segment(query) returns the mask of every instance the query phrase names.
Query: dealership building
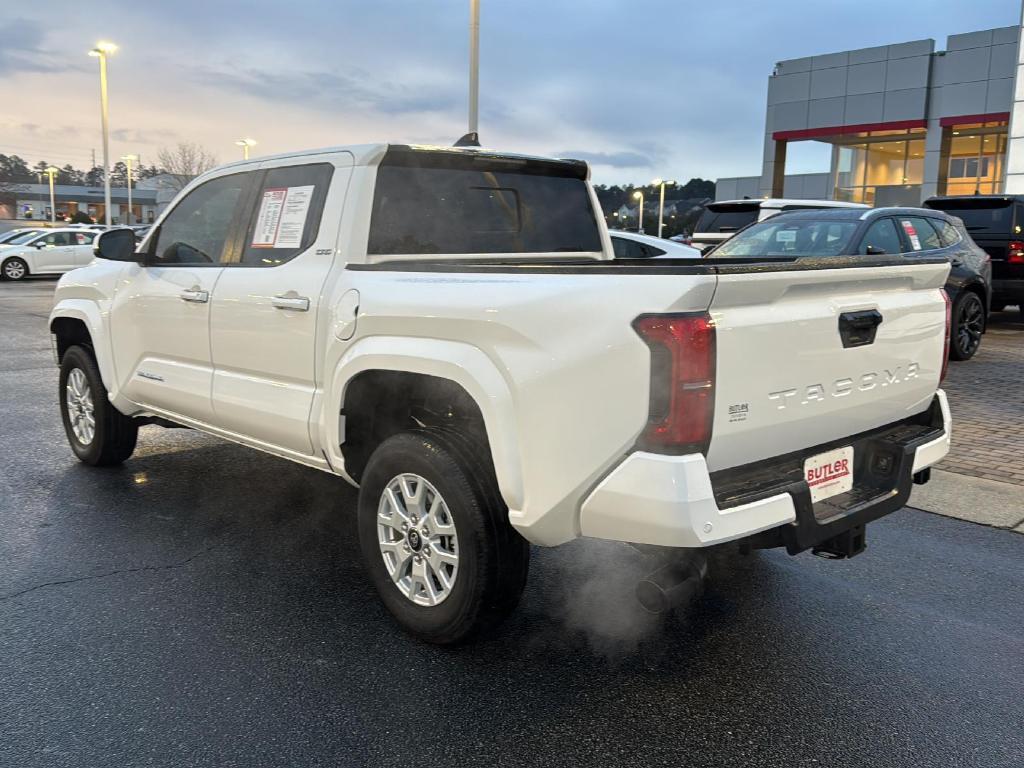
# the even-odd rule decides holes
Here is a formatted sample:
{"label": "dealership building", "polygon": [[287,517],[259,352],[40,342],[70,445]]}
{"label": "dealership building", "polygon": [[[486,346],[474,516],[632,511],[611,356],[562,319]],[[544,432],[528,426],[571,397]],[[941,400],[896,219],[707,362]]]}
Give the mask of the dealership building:
{"label": "dealership building", "polygon": [[[1019,54],[1020,27],[1008,27],[949,36],[942,51],[929,39],[778,62],[768,82],[763,161],[760,175],[717,180],[716,199],[772,197],[834,199],[877,205],[916,205],[931,195],[1024,192],[1024,145],[1024,112],[1024,81],[1017,86],[1023,92],[1015,96]],[[822,173],[786,174],[787,153],[795,142],[820,142],[831,146],[830,170]],[[1022,118],[1013,125],[1014,99],[1021,99]]]}

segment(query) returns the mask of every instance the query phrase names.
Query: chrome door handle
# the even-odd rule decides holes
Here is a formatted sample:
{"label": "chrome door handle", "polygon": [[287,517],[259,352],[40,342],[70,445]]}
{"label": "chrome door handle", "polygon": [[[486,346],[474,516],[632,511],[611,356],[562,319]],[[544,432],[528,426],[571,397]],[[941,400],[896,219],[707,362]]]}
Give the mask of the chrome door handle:
{"label": "chrome door handle", "polygon": [[183,301],[198,303],[207,303],[209,300],[209,294],[207,291],[196,289],[189,289],[181,292],[180,297]]}
{"label": "chrome door handle", "polygon": [[273,306],[278,309],[305,312],[310,309],[310,300],[306,297],[282,295],[273,297],[272,302]]}

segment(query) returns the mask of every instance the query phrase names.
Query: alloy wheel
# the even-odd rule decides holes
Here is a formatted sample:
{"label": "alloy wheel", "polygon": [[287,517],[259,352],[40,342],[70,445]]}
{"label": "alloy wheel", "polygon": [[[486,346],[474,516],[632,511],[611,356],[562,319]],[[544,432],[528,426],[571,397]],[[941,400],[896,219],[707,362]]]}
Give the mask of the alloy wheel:
{"label": "alloy wheel", "polygon": [[26,269],[24,263],[16,259],[12,259],[4,264],[3,271],[5,277],[12,280],[18,280],[23,278],[26,273]]}
{"label": "alloy wheel", "polygon": [[422,606],[435,606],[444,601],[451,593],[457,578],[459,562],[458,539],[454,521],[445,500],[431,483],[419,475],[406,473],[397,476],[388,483],[380,497],[377,516],[378,545],[388,573],[396,587],[409,601]]}
{"label": "alloy wheel", "polygon": [[95,409],[90,387],[83,371],[78,368],[73,368],[68,375],[65,389],[66,393],[67,415],[72,431],[79,443],[86,446],[91,444],[95,436]]}
{"label": "alloy wheel", "polygon": [[977,297],[971,293],[963,302],[960,308],[957,326],[957,341],[960,351],[967,357],[972,356],[980,344],[982,333],[984,329],[984,316],[983,307]]}

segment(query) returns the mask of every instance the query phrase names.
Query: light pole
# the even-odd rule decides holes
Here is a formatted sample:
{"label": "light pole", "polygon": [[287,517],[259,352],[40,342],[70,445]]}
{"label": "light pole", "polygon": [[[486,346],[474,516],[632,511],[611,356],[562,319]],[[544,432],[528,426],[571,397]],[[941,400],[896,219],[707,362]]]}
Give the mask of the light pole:
{"label": "light pole", "polygon": [[134,216],[132,202],[132,162],[138,160],[138,156],[130,154],[121,157],[126,164],[127,174],[128,215],[127,220],[128,226],[132,225]]}
{"label": "light pole", "polygon": [[50,217],[51,223],[55,224],[56,220],[54,181],[54,174],[59,173],[59,169],[53,166],[49,166],[45,172],[49,178],[49,184],[51,216]]}
{"label": "light pole", "polygon": [[638,219],[638,233],[643,233],[643,218],[644,196],[642,191],[637,190],[633,193],[633,197],[639,200]]}
{"label": "light pole", "polygon": [[100,71],[101,111],[102,125],[104,185],[105,223],[109,227],[111,223],[111,198],[109,148],[108,94],[107,87],[107,56],[117,50],[117,46],[109,42],[99,42],[95,48],[90,51],[89,56],[99,57]]}
{"label": "light pole", "polygon": [[469,88],[468,129],[469,134],[478,134],[478,109],[479,87],[479,0],[470,0],[470,35]]}
{"label": "light pole", "polygon": [[659,212],[658,225],[658,237],[662,238],[663,224],[664,203],[665,195],[665,186],[670,183],[674,184],[676,182],[659,179],[656,179],[651,182],[652,186],[660,186]]}
{"label": "light pole", "polygon": [[249,160],[249,148],[257,143],[256,141],[249,138],[244,138],[235,141],[235,144],[242,147],[243,156],[243,160]]}

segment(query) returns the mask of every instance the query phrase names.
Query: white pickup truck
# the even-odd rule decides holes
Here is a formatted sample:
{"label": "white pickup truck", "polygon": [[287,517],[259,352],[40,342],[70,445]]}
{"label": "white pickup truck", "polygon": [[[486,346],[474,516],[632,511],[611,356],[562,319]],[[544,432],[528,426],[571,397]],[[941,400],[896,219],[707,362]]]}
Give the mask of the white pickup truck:
{"label": "white pickup truck", "polygon": [[[71,449],[88,465],[113,465],[131,457],[140,425],[187,426],[334,474],[359,486],[358,525],[365,566],[387,607],[407,630],[432,642],[451,643],[497,622],[515,607],[527,576],[530,544],[554,546],[584,535],[691,553],[728,542],[849,557],[863,549],[864,524],[899,508],[949,447],[950,415],[940,383],[947,356],[946,260],[884,256],[762,261],[736,259],[616,261],[584,163],[476,150],[379,144],[293,154],[223,166],[196,179],[181,193],[137,249],[131,231],[113,230],[98,238],[95,261],[61,278],[50,323],[60,368],[60,407]],[[665,595],[679,584],[662,575]]]}

